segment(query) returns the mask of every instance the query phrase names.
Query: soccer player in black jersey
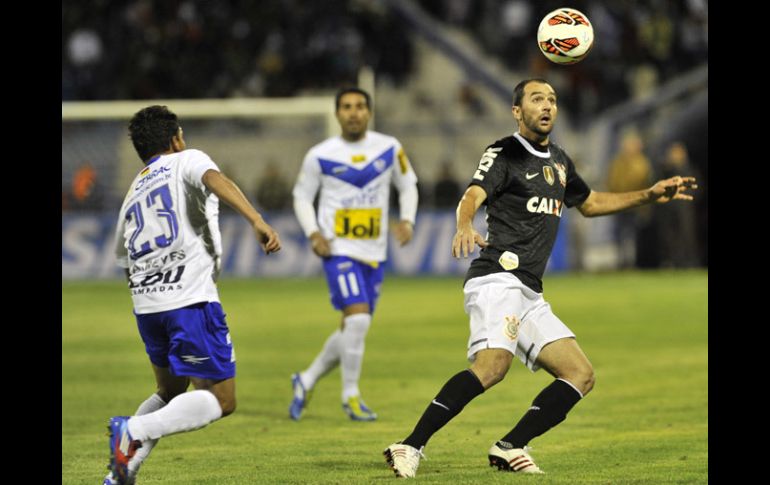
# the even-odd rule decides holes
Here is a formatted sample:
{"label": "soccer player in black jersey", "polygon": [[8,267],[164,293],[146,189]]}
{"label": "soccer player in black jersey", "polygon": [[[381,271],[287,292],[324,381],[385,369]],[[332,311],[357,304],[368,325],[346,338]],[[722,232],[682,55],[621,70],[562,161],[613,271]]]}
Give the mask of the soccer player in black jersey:
{"label": "soccer player in black jersey", "polygon": [[[467,258],[477,244],[482,248],[479,257],[471,263],[464,283],[465,309],[471,319],[467,354],[471,365],[448,380],[428,406],[410,435],[402,441],[390,445],[384,452],[387,462],[398,477],[414,477],[425,445],[430,437],[457,415],[474,398],[504,378],[515,356],[533,371],[543,368],[556,378],[536,396],[531,406],[511,431],[493,444],[488,453],[490,465],[502,470],[526,473],[543,473],[524,448],[530,441],[563,421],[571,408],[593,388],[595,380],[593,368],[570,329],[554,314],[542,295],[542,277],[555,240],[563,206],[576,207],[586,217],[605,215],[649,203],[665,203],[675,200],[693,200],[686,190],[697,188],[695,177],[677,176],[659,181],[648,189],[623,193],[598,192],[591,190],[578,174],[572,161],[562,148],[548,139],[558,113],[556,92],[544,79],[527,79],[514,88],[512,112],[520,131],[490,145],[483,154],[471,181],[457,208],[457,228],[452,245],[453,256]],[[488,232],[486,240],[473,228],[472,221],[481,204],[486,204]]]}

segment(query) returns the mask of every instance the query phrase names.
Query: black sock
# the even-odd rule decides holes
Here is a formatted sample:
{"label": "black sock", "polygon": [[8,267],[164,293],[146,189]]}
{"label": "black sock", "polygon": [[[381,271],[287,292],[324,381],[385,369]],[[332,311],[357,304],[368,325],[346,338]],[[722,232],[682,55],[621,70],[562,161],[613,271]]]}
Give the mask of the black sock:
{"label": "black sock", "polygon": [[425,445],[431,436],[458,414],[469,402],[485,390],[477,377],[468,368],[449,379],[432,402],[428,406],[410,435],[402,442],[417,449]]}
{"label": "black sock", "polygon": [[566,415],[582,397],[578,391],[563,380],[558,379],[543,389],[534,400],[532,405],[511,431],[498,442],[498,446],[506,448],[523,448],[529,441],[542,434],[566,419]]}

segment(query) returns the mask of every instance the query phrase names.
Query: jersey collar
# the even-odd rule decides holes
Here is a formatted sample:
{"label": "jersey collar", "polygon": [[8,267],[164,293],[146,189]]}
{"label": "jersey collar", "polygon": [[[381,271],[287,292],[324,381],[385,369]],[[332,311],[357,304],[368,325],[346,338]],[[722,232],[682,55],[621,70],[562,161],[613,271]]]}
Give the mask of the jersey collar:
{"label": "jersey collar", "polygon": [[512,135],[524,146],[527,151],[536,156],[542,158],[550,158],[551,156],[550,151],[542,152],[535,150],[532,146],[528,140],[527,140],[517,132]]}

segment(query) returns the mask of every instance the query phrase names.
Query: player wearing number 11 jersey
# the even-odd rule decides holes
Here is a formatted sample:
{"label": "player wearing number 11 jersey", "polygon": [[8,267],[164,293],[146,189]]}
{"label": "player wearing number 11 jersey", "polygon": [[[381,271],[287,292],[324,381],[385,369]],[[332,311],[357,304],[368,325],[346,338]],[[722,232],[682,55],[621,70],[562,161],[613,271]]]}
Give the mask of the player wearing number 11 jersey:
{"label": "player wearing number 11 jersey", "polygon": [[[307,404],[309,395],[319,378],[340,364],[342,380],[342,408],[352,420],[372,421],[378,416],[361,400],[358,385],[364,350],[364,341],[379,294],[383,276],[382,264],[386,259],[390,184],[399,190],[400,221],[394,227],[396,239],[402,246],[411,239],[418,199],[415,175],[400,143],[393,137],[367,130],[371,110],[369,94],[357,88],[345,88],[338,92],[336,98],[336,115],[342,129],[342,134],[328,139],[310,149],[305,158],[293,192],[295,212],[315,254],[322,258],[333,306],[342,312],[342,326],[328,338],[321,352],[307,369],[292,376],[293,398],[289,408],[290,418],[298,420]],[[314,198],[320,189],[317,216],[313,205]]]}
{"label": "player wearing number 11 jersey", "polygon": [[[163,106],[151,106],[136,113],[129,125],[130,138],[145,166],[132,182],[120,211],[116,233],[117,264],[125,268],[139,331],[154,371],[158,390],[140,405],[134,416],[114,416],[109,421],[111,459],[105,485],[134,483],[138,469],[160,437],[200,428],[233,412],[235,408],[235,355],[216,287],[221,251],[218,212],[219,200],[223,200],[247,219],[266,254],[280,250],[279,236],[247,200],[239,188],[219,171],[216,164],[202,151],[187,148],[176,115]],[[195,391],[185,392],[191,382]]]}

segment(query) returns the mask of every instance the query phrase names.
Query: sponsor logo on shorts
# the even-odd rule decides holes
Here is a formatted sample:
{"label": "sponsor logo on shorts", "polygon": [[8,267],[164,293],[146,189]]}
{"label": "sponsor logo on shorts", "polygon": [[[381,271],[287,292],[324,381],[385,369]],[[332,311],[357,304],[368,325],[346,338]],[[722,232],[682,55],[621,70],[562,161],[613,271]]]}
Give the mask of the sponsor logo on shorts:
{"label": "sponsor logo on shorts", "polygon": [[348,270],[353,267],[353,262],[349,261],[348,261],[337,264],[337,267],[338,271],[344,271]]}
{"label": "sponsor logo on shorts", "polygon": [[192,355],[183,355],[181,356],[184,362],[194,364],[200,364],[204,361],[210,359],[210,357],[199,357]]}
{"label": "sponsor logo on shorts", "polygon": [[506,324],[504,330],[505,335],[512,341],[516,340],[518,336],[518,332],[520,321],[518,317],[514,315],[509,316],[511,317],[505,316]]}

